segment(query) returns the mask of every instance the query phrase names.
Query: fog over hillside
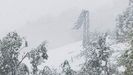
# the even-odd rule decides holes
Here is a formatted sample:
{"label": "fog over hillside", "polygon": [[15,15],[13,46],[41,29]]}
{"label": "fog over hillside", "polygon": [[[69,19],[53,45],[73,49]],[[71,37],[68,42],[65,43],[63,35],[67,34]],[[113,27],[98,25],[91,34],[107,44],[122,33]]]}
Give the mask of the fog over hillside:
{"label": "fog over hillside", "polygon": [[1,13],[0,22],[0,26],[1,24],[0,31],[1,31],[0,35],[1,37],[5,34],[11,31],[15,31],[19,32],[23,37],[24,35],[29,42],[30,40],[30,44],[36,46],[40,41],[44,40],[48,40],[49,42],[49,48],[54,48],[58,47],[71,43],[81,40],[82,37],[81,36],[82,34],[80,30],[78,31],[71,30],[74,25],[79,14],[82,9],[86,9],[90,11],[90,30],[93,31],[108,31],[114,29],[115,23],[115,21],[117,14],[121,13],[123,9],[125,9],[128,4],[128,0],[82,0],[53,0],[55,1],[49,0],[38,0],[40,1],[32,0],[25,0],[21,1],[15,0],[9,1],[11,0],[6,0],[2,1],[2,0],[0,2],[1,9],[0,7],[0,15]]}

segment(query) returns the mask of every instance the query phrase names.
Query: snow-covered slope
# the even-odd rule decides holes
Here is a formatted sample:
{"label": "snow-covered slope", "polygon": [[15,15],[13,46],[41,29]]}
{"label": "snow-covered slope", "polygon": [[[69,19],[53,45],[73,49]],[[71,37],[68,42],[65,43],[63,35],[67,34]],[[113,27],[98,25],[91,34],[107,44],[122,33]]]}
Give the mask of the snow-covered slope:
{"label": "snow-covered slope", "polygon": [[[66,60],[68,60],[72,69],[76,71],[77,71],[81,68],[80,63],[81,65],[84,61],[83,57],[80,56],[80,53],[82,49],[82,41],[78,41],[78,42],[73,43],[63,46],[62,47],[50,50],[48,50],[48,54],[49,56],[47,61],[39,66],[38,67],[39,69],[43,69],[43,68],[45,65],[50,67],[51,68],[57,69],[57,71],[61,71],[61,64]],[[113,52],[113,53],[110,58],[111,59],[109,59],[112,64],[116,64],[117,63],[117,59],[124,51],[125,50],[129,47],[128,43],[121,43],[117,44],[109,45],[111,48]],[[27,57],[23,62],[23,63],[27,64],[27,65],[29,68],[31,72],[31,67],[32,67]],[[112,41],[113,40],[108,40],[108,43]],[[122,68],[119,69],[122,70]]]}
{"label": "snow-covered slope", "polygon": [[[72,69],[77,71],[78,69],[79,71],[80,67],[79,65],[83,63],[83,58],[80,57],[79,54],[80,56],[80,52],[82,49],[82,42],[81,41],[77,41],[79,42],[72,43],[59,48],[54,49],[50,50],[48,50],[48,56],[49,56],[47,61],[38,67],[40,69],[44,69],[42,68],[46,65],[50,67],[51,68],[57,69],[59,72],[61,69],[61,64],[66,60],[68,60],[70,64]],[[31,66],[29,61],[27,57],[26,59],[24,59],[23,63],[27,64],[31,71]]]}
{"label": "snow-covered slope", "polygon": [[83,61],[83,58],[82,60],[80,56],[79,56],[81,49],[82,51],[82,47],[81,43],[82,45],[81,41],[77,42],[61,47],[59,48],[57,48],[53,50],[48,51],[49,58],[47,62],[46,60],[46,64],[54,68],[59,68],[64,61],[67,60],[68,60],[72,68],[72,69],[77,70],[79,69],[79,63],[80,65]]}

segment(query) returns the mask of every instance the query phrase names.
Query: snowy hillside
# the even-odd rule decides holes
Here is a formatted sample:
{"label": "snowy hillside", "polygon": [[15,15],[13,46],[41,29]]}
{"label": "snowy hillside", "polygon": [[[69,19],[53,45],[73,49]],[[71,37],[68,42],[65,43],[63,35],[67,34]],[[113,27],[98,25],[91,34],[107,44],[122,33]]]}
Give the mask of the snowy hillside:
{"label": "snowy hillside", "polygon": [[[50,67],[51,68],[58,69],[56,70],[60,72],[61,70],[61,64],[66,60],[68,60],[70,64],[72,69],[76,71],[77,71],[81,68],[80,65],[81,64],[84,62],[83,57],[80,56],[80,53],[82,49],[82,41],[77,41],[79,42],[72,43],[59,48],[54,49],[50,50],[48,50],[48,53],[49,57],[47,61],[46,59],[46,62],[42,64],[37,68],[42,69],[44,69],[42,68],[46,65]],[[116,64],[117,60],[117,59],[120,55],[121,54],[123,53],[121,52],[125,52],[123,50],[127,49],[128,45],[128,43],[118,43],[120,44],[115,44],[111,46],[110,46],[113,51],[113,53],[111,57],[110,56],[110,61],[112,64]],[[31,67],[32,67],[27,57],[23,62],[23,63],[27,64],[31,72]],[[107,41],[108,41],[108,43],[113,41],[108,39]],[[120,70],[123,70],[123,68],[120,68]]]}
{"label": "snowy hillside", "polygon": [[79,69],[79,63],[80,65],[83,61],[78,55],[80,54],[80,50],[82,49],[81,41],[77,42],[76,42],[62,47],[54,49],[55,50],[49,50],[48,54],[49,56],[49,58],[47,62],[46,60],[46,64],[54,68],[59,68],[60,65],[67,59],[69,61],[72,68],[72,69],[77,70]]}
{"label": "snowy hillside", "polygon": [[[71,44],[66,45],[62,47],[50,50],[48,50],[48,53],[49,57],[47,61],[38,67],[40,69],[44,69],[42,68],[46,65],[50,67],[51,68],[56,68],[59,72],[60,70],[61,64],[66,60],[68,60],[70,63],[72,69],[77,71],[78,70],[80,69],[80,64],[82,64],[84,60],[79,56],[80,52],[82,49],[82,43],[83,42],[79,41]],[[31,72],[31,66],[29,61],[27,57],[26,59],[24,59],[23,63],[27,64],[30,69]]]}

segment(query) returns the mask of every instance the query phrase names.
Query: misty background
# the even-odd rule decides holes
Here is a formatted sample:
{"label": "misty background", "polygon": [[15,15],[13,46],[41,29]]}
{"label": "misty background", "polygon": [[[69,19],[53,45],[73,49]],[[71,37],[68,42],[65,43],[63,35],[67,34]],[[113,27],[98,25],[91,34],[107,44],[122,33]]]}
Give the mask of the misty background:
{"label": "misty background", "polygon": [[115,26],[115,22],[117,15],[121,13],[121,11],[125,9],[128,4],[128,0],[0,0],[0,38],[1,38],[7,34],[8,32],[15,31],[26,38],[27,41],[28,39],[29,45],[33,47],[38,45],[41,41],[43,41],[47,40],[48,42],[48,48],[51,49],[59,47],[78,41],[82,39],[82,32],[81,34],[82,29],[80,30],[72,30],[73,27],[82,9],[86,9],[90,11],[90,31],[101,31],[101,32],[113,30]]}

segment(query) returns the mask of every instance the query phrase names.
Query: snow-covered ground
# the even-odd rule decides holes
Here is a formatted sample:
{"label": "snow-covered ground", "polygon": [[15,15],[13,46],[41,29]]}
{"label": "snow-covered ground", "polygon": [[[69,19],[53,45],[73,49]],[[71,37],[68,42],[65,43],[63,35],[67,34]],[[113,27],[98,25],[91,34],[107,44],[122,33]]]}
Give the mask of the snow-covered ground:
{"label": "snow-covered ground", "polygon": [[46,60],[46,65],[50,66],[54,68],[59,68],[64,61],[67,60],[68,60],[72,68],[72,69],[77,70],[79,69],[79,63],[80,65],[83,61],[83,59],[81,59],[80,55],[79,57],[80,52],[82,49],[82,44],[81,46],[82,42],[80,41],[78,42],[77,42],[70,44],[67,45],[59,48],[57,48],[53,50],[49,50],[48,52],[49,58],[47,62]]}
{"label": "snow-covered ground", "polygon": [[[46,62],[39,66],[37,67],[40,69],[44,69],[42,68],[46,65],[50,67],[51,68],[57,69],[57,71],[61,71],[61,64],[66,60],[68,60],[70,64],[72,69],[76,71],[80,69],[80,64],[82,64],[84,60],[82,59],[84,58],[80,57],[80,53],[82,49],[82,41],[77,41],[79,42],[72,43],[59,48],[54,49],[50,50],[48,50],[48,56],[49,56],[47,61],[46,59]],[[28,66],[31,72],[31,65],[29,60],[28,59],[27,57],[25,60],[24,58],[23,64],[24,62],[27,66],[28,64]]]}
{"label": "snow-covered ground", "polygon": [[[72,69],[76,71],[77,71],[81,68],[80,65],[80,63],[81,65],[84,61],[83,57],[80,56],[80,53],[82,49],[82,41],[79,41],[63,46],[62,47],[50,50],[48,50],[48,56],[49,56],[45,63],[44,63],[37,67],[40,69],[44,69],[43,68],[45,65],[50,67],[51,68],[58,69],[56,70],[60,72],[61,70],[61,64],[66,60],[68,60]],[[113,53],[110,58],[110,62],[113,64],[116,64],[117,63],[117,59],[124,51],[125,50],[129,47],[128,43],[121,43],[117,44],[114,44],[109,47],[112,49]],[[31,72],[31,67],[32,67],[29,60],[28,59],[27,57],[26,59],[24,59],[23,63],[25,63],[29,68]],[[114,40],[108,40],[108,43],[112,41]],[[120,70],[123,70],[123,68],[120,68]]]}

